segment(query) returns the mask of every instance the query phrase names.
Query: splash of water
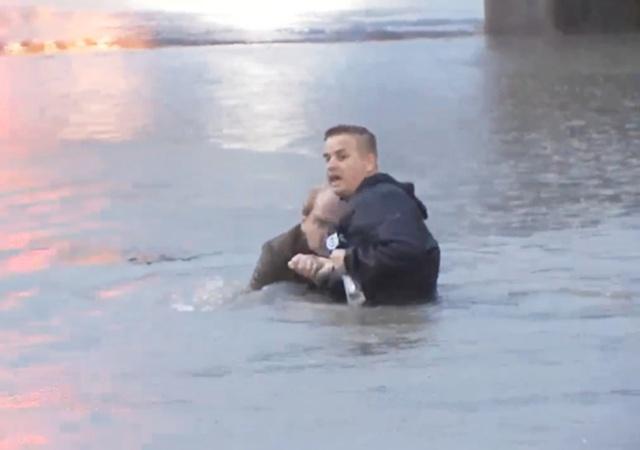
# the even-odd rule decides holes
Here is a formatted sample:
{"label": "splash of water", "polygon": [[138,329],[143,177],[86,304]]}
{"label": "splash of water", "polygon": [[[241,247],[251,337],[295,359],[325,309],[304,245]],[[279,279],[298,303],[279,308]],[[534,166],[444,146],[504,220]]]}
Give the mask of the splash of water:
{"label": "splash of water", "polygon": [[206,280],[203,284],[197,287],[191,298],[187,301],[179,294],[173,294],[171,308],[179,312],[206,312],[216,310],[232,304],[238,299],[240,295],[246,292],[246,288],[239,283],[226,281],[220,277],[216,277]]}

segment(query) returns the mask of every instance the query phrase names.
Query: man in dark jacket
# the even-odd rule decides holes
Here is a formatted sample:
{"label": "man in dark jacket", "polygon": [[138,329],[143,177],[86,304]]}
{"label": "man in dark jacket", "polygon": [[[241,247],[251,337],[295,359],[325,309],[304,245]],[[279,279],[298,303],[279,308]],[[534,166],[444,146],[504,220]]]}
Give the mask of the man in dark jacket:
{"label": "man in dark jacket", "polygon": [[312,276],[310,280],[292,270],[290,262],[295,255],[306,255],[296,259],[295,267],[302,271],[305,267],[317,274],[320,268],[314,259],[314,255],[328,255],[325,244],[325,240],[329,231],[335,228],[340,217],[344,212],[345,204],[335,195],[330,187],[325,186],[312,189],[303,207],[301,223],[296,225],[288,231],[268,241],[262,247],[262,251],[250,281],[250,288],[256,290],[273,283],[287,281],[307,283],[316,279]]}
{"label": "man in dark jacket", "polygon": [[[369,304],[398,304],[429,299],[435,293],[440,263],[440,252],[438,244],[424,222],[427,217],[426,206],[415,196],[413,185],[409,183],[400,183],[390,176],[378,171],[376,139],[374,135],[364,127],[341,125],[327,130],[325,137],[324,157],[326,162],[327,179],[334,192],[348,203],[348,210],[338,225],[337,234],[340,240],[340,249],[333,251],[331,256],[334,272],[348,274],[361,288]],[[315,274],[312,270],[302,270],[297,273],[312,279]],[[324,266],[321,261],[313,269]]]}

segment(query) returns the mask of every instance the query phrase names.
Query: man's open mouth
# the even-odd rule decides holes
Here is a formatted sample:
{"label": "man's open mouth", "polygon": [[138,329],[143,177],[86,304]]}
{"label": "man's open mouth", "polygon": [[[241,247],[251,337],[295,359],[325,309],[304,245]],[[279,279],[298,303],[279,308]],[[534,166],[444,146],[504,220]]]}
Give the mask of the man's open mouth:
{"label": "man's open mouth", "polygon": [[329,174],[327,178],[329,182],[330,183],[332,183],[341,180],[341,178],[339,175],[333,174]]}

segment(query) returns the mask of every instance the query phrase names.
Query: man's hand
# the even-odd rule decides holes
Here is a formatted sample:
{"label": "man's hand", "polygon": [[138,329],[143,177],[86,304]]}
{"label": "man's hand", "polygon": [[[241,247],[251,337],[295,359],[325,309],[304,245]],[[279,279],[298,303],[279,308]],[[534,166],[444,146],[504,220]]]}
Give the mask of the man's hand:
{"label": "man's hand", "polygon": [[333,264],[330,259],[308,254],[296,254],[288,263],[288,267],[295,272],[304,277],[312,281],[316,282],[328,275],[333,269]]}
{"label": "man's hand", "polygon": [[345,272],[344,261],[345,255],[346,253],[344,249],[337,249],[332,252],[330,256],[330,259],[335,269],[341,272]]}

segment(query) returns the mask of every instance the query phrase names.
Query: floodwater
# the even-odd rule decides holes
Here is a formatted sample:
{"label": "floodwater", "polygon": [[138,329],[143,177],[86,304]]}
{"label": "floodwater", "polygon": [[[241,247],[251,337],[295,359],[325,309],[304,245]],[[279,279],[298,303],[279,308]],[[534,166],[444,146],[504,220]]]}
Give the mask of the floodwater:
{"label": "floodwater", "polygon": [[[370,449],[404,448],[607,449],[633,450],[639,447],[640,387],[640,275],[640,39],[627,36],[492,39],[479,35],[467,37],[371,42],[194,47],[0,58],[0,449],[245,449],[249,448]],[[413,181],[430,211],[429,224],[443,251],[439,301],[426,306],[356,310],[326,302],[296,286],[272,286],[260,292],[242,293],[263,241],[295,224],[308,189],[322,180],[321,138],[324,129],[340,121],[367,124],[379,137],[382,168],[401,180]]]}

